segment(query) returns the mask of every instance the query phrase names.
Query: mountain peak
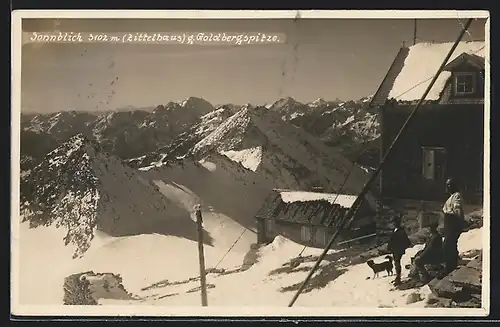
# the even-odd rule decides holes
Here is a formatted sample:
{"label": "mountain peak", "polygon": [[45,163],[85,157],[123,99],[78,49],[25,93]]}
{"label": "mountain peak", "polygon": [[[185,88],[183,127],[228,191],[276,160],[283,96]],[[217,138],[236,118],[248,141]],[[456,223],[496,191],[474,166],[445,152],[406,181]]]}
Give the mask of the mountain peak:
{"label": "mountain peak", "polygon": [[284,98],[283,98],[277,101],[277,103],[284,104],[300,104],[300,102],[299,102],[293,98],[289,96]]}
{"label": "mountain peak", "polygon": [[[72,137],[67,141],[45,156],[43,161],[34,168],[27,177],[21,180],[21,209],[25,218],[35,227],[40,224],[46,225],[51,223],[49,216],[53,213],[56,217],[54,207],[70,206],[78,199],[85,199],[87,206],[92,206],[98,194],[94,191],[98,184],[98,180],[93,173],[92,162],[97,150],[85,136],[79,134]],[[81,216],[77,219],[84,219],[86,212],[75,209],[72,215]],[[71,239],[72,235],[67,237]]]}
{"label": "mountain peak", "polygon": [[276,102],[270,107],[267,109],[280,113],[282,116],[282,120],[287,121],[303,115],[310,112],[311,108],[307,105],[301,103],[290,97],[286,97],[281,99]]}
{"label": "mountain peak", "polygon": [[312,102],[311,103],[312,106],[320,106],[328,104],[328,102],[322,98],[321,97],[317,99]]}
{"label": "mountain peak", "polygon": [[246,107],[241,109],[227,119],[213,131],[195,145],[192,150],[193,153],[198,153],[205,152],[210,149],[214,147],[218,147],[228,135],[232,135],[235,140],[237,135],[241,135],[246,131],[247,127],[251,120],[249,112],[250,108]]}
{"label": "mountain peak", "polygon": [[216,109],[215,108],[211,103],[206,100],[202,98],[196,97],[189,97],[180,103],[181,106],[188,109],[192,109],[197,111],[202,115],[212,111]]}
{"label": "mountain peak", "polygon": [[185,107],[189,105],[192,105],[198,103],[204,103],[209,102],[204,99],[200,97],[197,97],[191,96],[180,102],[181,106]]}
{"label": "mountain peak", "polygon": [[46,155],[45,160],[49,166],[48,170],[54,169],[54,167],[64,166],[67,163],[71,161],[78,161],[77,157],[88,157],[85,154],[90,147],[94,150],[97,150],[98,148],[97,144],[90,140],[83,134],[79,133],[71,138]]}
{"label": "mountain peak", "polygon": [[272,107],[277,108],[281,108],[293,106],[304,106],[304,104],[298,101],[293,98],[288,96],[277,101],[272,105]]}
{"label": "mountain peak", "polygon": [[171,101],[164,105],[159,105],[154,108],[153,113],[154,114],[162,114],[168,111],[175,110],[181,107],[179,104]]}

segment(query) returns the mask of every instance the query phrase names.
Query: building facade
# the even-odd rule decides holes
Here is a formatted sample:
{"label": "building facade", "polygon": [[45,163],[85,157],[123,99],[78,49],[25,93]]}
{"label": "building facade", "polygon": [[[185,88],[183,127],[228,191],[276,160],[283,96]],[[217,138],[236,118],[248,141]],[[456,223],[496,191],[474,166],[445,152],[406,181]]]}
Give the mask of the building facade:
{"label": "building facade", "polygon": [[[391,153],[380,175],[380,193],[382,198],[395,199],[416,199],[424,201],[442,201],[445,196],[445,179],[452,177],[459,180],[465,201],[469,203],[478,203],[482,201],[483,191],[484,123],[484,79],[485,73],[484,50],[484,42],[463,42],[459,46],[432,88],[407,130]],[[378,106],[381,136],[380,143],[380,153],[383,157],[429,84],[452,44],[418,44],[400,51],[373,99],[373,105]],[[407,96],[403,93],[406,88],[411,94]],[[422,71],[427,72],[427,80],[425,80]]]}
{"label": "building facade", "polygon": [[[297,243],[313,247],[324,247],[338,229],[339,220],[345,215],[356,199],[357,195],[331,194],[282,190],[275,190],[270,195],[257,215],[257,231],[258,243],[269,243],[279,234]],[[368,201],[362,201],[348,229],[343,229],[339,234],[338,241],[350,239],[375,233],[375,213]]]}

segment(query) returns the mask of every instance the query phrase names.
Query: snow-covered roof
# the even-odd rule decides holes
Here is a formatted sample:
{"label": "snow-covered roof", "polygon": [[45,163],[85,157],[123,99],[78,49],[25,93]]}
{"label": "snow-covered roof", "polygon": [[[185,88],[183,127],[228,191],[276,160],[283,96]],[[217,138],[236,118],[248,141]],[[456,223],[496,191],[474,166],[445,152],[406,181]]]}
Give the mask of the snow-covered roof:
{"label": "snow-covered roof", "polygon": [[345,215],[345,214],[354,203],[357,197],[356,195],[346,194],[321,193],[317,192],[297,191],[282,189],[275,189],[268,197],[256,216],[261,219],[270,219],[305,224],[332,226],[333,223]]}
{"label": "snow-covered roof", "polygon": [[[393,98],[399,101],[412,101],[419,100],[423,94],[451,48],[454,42],[447,42],[445,43],[419,43],[406,49],[408,51],[401,51],[391,67],[379,90],[374,98],[380,101]],[[449,63],[459,56],[465,53],[485,58],[485,42],[481,41],[468,42],[464,41],[459,43],[448,62]],[[447,71],[443,71],[439,76],[427,96],[425,100],[438,100],[451,73]]]}
{"label": "snow-covered roof", "polygon": [[325,193],[311,192],[299,191],[279,191],[282,201],[286,203],[300,202],[321,201],[321,200],[326,201],[332,204],[337,204],[345,208],[350,208],[353,204],[357,197],[358,196],[352,195],[339,194]]}

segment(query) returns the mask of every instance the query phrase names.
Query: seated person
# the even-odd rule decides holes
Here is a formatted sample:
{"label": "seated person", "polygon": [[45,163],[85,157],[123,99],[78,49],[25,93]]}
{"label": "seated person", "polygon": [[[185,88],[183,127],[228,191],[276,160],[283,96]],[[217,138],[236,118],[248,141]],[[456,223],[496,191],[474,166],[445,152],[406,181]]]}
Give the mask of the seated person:
{"label": "seated person", "polygon": [[428,283],[432,279],[427,270],[425,265],[440,265],[443,261],[442,253],[443,249],[442,244],[442,238],[441,234],[437,231],[438,226],[438,222],[433,222],[428,226],[431,232],[431,236],[427,241],[424,247],[415,257],[413,261],[414,266],[416,272],[420,275],[422,283]]}

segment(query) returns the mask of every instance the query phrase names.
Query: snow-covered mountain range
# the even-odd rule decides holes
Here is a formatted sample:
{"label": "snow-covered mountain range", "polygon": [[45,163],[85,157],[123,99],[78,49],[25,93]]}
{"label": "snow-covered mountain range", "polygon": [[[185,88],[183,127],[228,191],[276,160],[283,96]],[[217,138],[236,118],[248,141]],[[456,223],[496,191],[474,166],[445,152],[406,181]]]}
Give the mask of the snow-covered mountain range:
{"label": "snow-covered mountain range", "polygon": [[[101,113],[66,111],[57,113],[36,115],[32,114],[22,115],[21,121],[23,168],[28,169],[37,163],[45,154],[54,149],[55,145],[60,144],[75,135],[81,133],[90,139],[94,139],[107,151],[124,159],[142,160],[137,157],[147,156],[161,148],[165,148],[164,153],[175,154],[180,157],[192,146],[201,140],[226,119],[243,108],[254,106],[228,104],[215,107],[204,99],[192,97],[178,103],[170,102],[147,111],[139,109],[123,110]],[[311,135],[318,137],[328,145],[354,151],[350,149],[369,142],[378,138],[378,122],[374,113],[367,107],[369,98],[345,102],[318,99],[310,103],[305,104],[288,97],[267,106],[269,110],[278,113],[282,120],[301,127]],[[42,145],[38,146],[38,138],[44,140]],[[374,165],[369,161],[363,164]]]}
{"label": "snow-covered mountain range", "polygon": [[[346,131],[356,135],[349,142],[359,142],[359,131],[353,132],[348,126],[358,127],[370,114],[364,112],[362,107],[345,109],[335,103],[319,100],[309,104],[302,104],[290,98],[282,99],[269,108],[263,107],[226,105],[215,108],[203,99],[191,98],[181,103],[170,103],[157,107],[151,112],[137,110],[106,113],[96,116],[91,114],[71,111],[48,115],[24,116],[22,120],[21,151],[22,178],[21,185],[21,200],[24,219],[29,220],[32,226],[57,224],[68,228],[66,242],[76,246],[75,255],[81,255],[90,245],[95,229],[105,230],[108,235],[124,234],[115,230],[116,219],[135,213],[148,216],[147,224],[142,221],[141,228],[130,227],[131,233],[142,233],[142,227],[158,224],[152,231],[162,224],[161,208],[168,207],[174,218],[184,219],[194,202],[187,205],[176,196],[165,199],[165,189],[173,185],[183,185],[192,192],[194,197],[246,228],[254,228],[254,216],[264,199],[273,188],[309,190],[320,187],[326,192],[357,193],[367,178],[367,172],[348,160],[340,150],[327,146],[320,138],[330,130]],[[312,128],[318,115],[330,119],[332,123],[322,133]],[[241,198],[255,199],[237,207],[233,205]],[[157,201],[157,205],[144,207],[143,202]],[[178,229],[167,233],[181,233]],[[144,195],[151,201],[142,201]]]}
{"label": "snow-covered mountain range", "polygon": [[[305,116],[314,111],[309,107],[288,98],[272,107],[225,106],[215,109],[203,99],[190,99],[182,103],[169,103],[150,112],[137,111],[108,113],[95,117],[85,113],[65,112],[49,116],[37,116],[23,121],[22,152],[21,208],[23,217],[32,227],[52,225],[68,229],[65,242],[75,247],[75,256],[82,255],[91,245],[96,229],[114,237],[134,234],[161,233],[188,238],[194,236],[184,230],[193,231],[189,212],[196,203],[202,203],[207,215],[217,212],[215,221],[223,220],[226,226],[236,224],[234,228],[255,229],[255,215],[270,192],[275,188],[310,190],[321,187],[325,192],[355,194],[361,189],[368,176],[367,172],[351,162],[340,151],[329,147],[317,137],[305,129],[290,123],[284,113],[293,114],[293,105]],[[317,101],[316,105],[324,110],[333,107],[330,103]],[[141,151],[143,155],[129,159],[128,155]],[[176,192],[181,188],[191,196]],[[249,245],[256,240],[250,238],[245,244]],[[80,133],[70,136],[73,129]]]}
{"label": "snow-covered mountain range", "polygon": [[[142,157],[128,161],[134,166],[146,170],[167,165],[173,161],[181,161],[190,158],[196,160],[208,160],[212,157],[217,158],[222,157],[237,163],[246,169],[253,171],[266,178],[274,181],[274,187],[298,189],[311,189],[315,187],[320,187],[333,192],[338,190],[348,172],[351,171],[351,177],[343,188],[344,192],[356,192],[361,188],[365,178],[365,173],[358,167],[352,164],[340,153],[332,150],[319,140],[305,131],[283,120],[281,114],[263,107],[244,106],[240,110],[221,122],[216,119],[228,113],[222,109],[214,112],[212,116],[204,117],[203,123],[198,125],[198,129],[190,134],[182,150],[176,153],[166,152],[172,148],[159,150]],[[176,149],[181,150],[181,146]]]}
{"label": "snow-covered mountain range", "polygon": [[[98,141],[102,148],[111,153],[125,159],[136,157],[168,144],[179,134],[189,129],[203,115],[215,109],[211,104],[202,99],[193,97],[179,103],[170,102],[165,105],[159,105],[153,111],[135,110],[124,110],[100,113],[100,114],[86,112],[66,111],[50,114],[30,115],[22,115],[21,124],[22,133],[31,132],[49,134],[58,145],[66,141],[71,137],[80,133],[91,139]],[[34,159],[41,160],[39,156]]]}
{"label": "snow-covered mountain range", "polygon": [[375,168],[380,160],[378,139],[380,135],[378,115],[375,108],[370,108],[370,97],[365,97],[358,100],[332,103],[320,99],[316,101],[315,109],[308,114],[296,117],[289,122],[293,124],[301,127],[309,133],[319,138],[329,146],[335,148],[339,148],[347,158],[366,168]]}

